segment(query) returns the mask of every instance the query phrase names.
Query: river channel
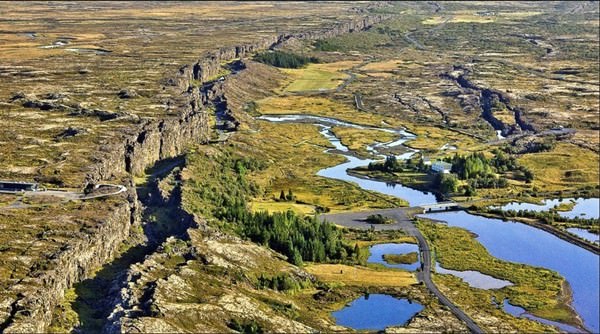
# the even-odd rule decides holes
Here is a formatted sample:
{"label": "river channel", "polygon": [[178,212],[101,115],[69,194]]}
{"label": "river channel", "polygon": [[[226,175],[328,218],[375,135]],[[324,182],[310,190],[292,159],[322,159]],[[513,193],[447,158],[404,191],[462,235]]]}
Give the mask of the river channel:
{"label": "river channel", "polygon": [[[547,268],[559,272],[569,283],[573,292],[573,306],[583,321],[586,328],[595,333],[600,331],[598,315],[600,311],[599,301],[600,279],[599,271],[600,267],[598,256],[591,252],[572,244],[549,233],[521,223],[477,216],[462,211],[425,214],[425,217],[446,221],[451,226],[461,227],[477,234],[479,242],[494,256],[503,260]],[[393,196],[407,200],[411,206],[415,206],[437,202],[435,195],[417,190],[398,184],[389,184],[385,182],[356,177],[348,174],[347,169],[366,165],[375,160],[358,158],[350,154],[348,150],[330,130],[332,126],[345,126],[357,128],[370,128],[329,118],[300,115],[279,115],[275,116],[261,116],[260,119],[275,122],[301,122],[315,124],[321,128],[321,132],[336,149],[334,153],[343,155],[348,161],[335,166],[321,170],[316,174],[321,176],[355,183],[361,188]],[[392,144],[400,145],[415,136],[403,130],[383,129],[377,129],[396,133],[404,138],[397,141],[370,146],[376,153],[378,147]],[[414,154],[414,150],[396,158],[405,159]]]}

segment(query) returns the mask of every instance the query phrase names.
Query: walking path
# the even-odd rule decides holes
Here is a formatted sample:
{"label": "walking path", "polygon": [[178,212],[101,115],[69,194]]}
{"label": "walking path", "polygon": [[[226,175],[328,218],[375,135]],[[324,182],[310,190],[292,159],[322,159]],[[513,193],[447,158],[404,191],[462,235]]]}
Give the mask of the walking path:
{"label": "walking path", "polygon": [[112,196],[128,191],[124,185],[102,184],[98,184],[94,186],[94,191],[102,187],[107,187],[114,188],[114,190],[110,192],[97,194],[86,194],[82,192],[72,191],[50,190],[31,191],[9,192],[0,192],[2,193],[16,195],[24,195],[18,197],[15,201],[6,206],[0,208],[0,210],[5,209],[21,209],[34,206],[37,206],[22,202],[23,197],[29,197],[49,196],[63,199],[63,201],[76,200],[88,200]]}

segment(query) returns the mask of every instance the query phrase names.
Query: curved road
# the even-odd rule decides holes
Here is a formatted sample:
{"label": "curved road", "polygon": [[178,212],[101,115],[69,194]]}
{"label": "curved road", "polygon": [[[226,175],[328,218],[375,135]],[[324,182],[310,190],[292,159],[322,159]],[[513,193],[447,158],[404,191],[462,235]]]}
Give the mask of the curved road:
{"label": "curved road", "polygon": [[[405,211],[413,209],[409,208],[396,208],[394,209],[388,209],[364,212],[349,213],[331,214],[320,215],[321,217],[333,223],[351,228],[369,229],[372,225],[376,230],[389,229],[399,229],[404,230],[407,234],[416,238],[418,242],[421,254],[422,270],[417,273],[418,280],[424,283],[427,288],[437,297],[441,304],[445,305],[457,318],[464,322],[472,333],[485,333],[482,329],[466,314],[454,304],[440,291],[432,280],[431,275],[432,262],[431,257],[431,251],[427,242],[421,232],[417,229]],[[369,215],[378,213],[393,218],[396,222],[395,224],[375,225],[368,224],[363,220]]]}

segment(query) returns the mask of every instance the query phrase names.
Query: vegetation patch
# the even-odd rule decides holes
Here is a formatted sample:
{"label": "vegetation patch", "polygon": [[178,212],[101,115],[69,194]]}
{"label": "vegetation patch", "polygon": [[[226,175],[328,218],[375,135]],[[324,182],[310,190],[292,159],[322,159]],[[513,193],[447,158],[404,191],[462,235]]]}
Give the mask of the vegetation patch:
{"label": "vegetation patch", "polygon": [[366,218],[366,222],[370,224],[393,224],[394,222],[394,220],[388,217],[384,216],[380,214],[373,214],[375,215],[370,215]]}
{"label": "vegetation patch", "polygon": [[[541,189],[550,190],[558,190],[573,187],[583,187],[590,186],[593,188],[597,186],[600,176],[598,168],[600,161],[598,155],[592,151],[570,144],[562,143],[558,143],[554,149],[548,152],[542,152],[523,155],[517,161],[532,170],[535,176],[533,184]],[[577,174],[577,178],[572,176]]]}
{"label": "vegetation patch", "polygon": [[[306,114],[330,117],[357,124],[379,127],[386,127],[401,126],[397,119],[385,117],[376,114],[361,112],[353,108],[341,103],[327,98],[310,96],[282,96],[278,97],[270,97],[257,101],[258,107],[258,111],[262,114]],[[388,126],[383,125],[388,124]]]}
{"label": "vegetation patch", "polygon": [[307,204],[302,204],[294,202],[265,201],[251,201],[249,204],[251,210],[255,212],[264,211],[271,213],[276,212],[281,212],[292,211],[301,216],[306,215],[311,215],[316,213],[317,209],[315,206]]}
{"label": "vegetation patch", "polygon": [[349,75],[340,71],[346,70],[360,62],[354,61],[341,61],[332,63],[310,64],[304,68],[296,69],[282,69],[282,71],[289,76],[288,81],[291,81],[285,87],[284,92],[320,91],[333,89],[339,86],[343,81],[348,79]]}
{"label": "vegetation patch", "polygon": [[384,254],[383,257],[384,261],[388,263],[393,265],[396,264],[412,264],[418,261],[418,256],[417,252],[409,252],[411,253],[403,254]]}
{"label": "vegetation patch", "polygon": [[385,143],[397,139],[397,136],[392,133],[385,131],[370,129],[360,129],[348,127],[334,126],[332,131],[336,137],[340,140],[342,144],[351,150],[358,153],[363,156],[369,155],[369,151],[366,149],[368,145],[372,145],[375,143]]}

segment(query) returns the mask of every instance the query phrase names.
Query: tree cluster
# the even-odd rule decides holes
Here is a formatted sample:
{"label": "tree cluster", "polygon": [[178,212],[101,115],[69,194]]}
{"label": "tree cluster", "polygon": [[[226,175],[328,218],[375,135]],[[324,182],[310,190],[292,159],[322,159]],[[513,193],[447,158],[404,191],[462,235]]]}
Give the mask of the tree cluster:
{"label": "tree cluster", "polygon": [[457,177],[453,174],[437,174],[435,179],[434,184],[442,193],[453,193],[458,191],[459,182]]}
{"label": "tree cluster", "polygon": [[376,170],[390,173],[400,171],[402,170],[402,166],[403,164],[397,160],[396,156],[392,155],[388,155],[383,163],[379,162],[370,162],[368,166],[369,171],[374,171]]}
{"label": "tree cluster", "polygon": [[317,63],[318,59],[314,57],[309,57],[301,55],[279,51],[271,51],[258,54],[254,57],[256,61],[280,68],[300,68],[304,66],[309,63]]}
{"label": "tree cluster", "polygon": [[524,166],[519,165],[514,157],[508,155],[497,149],[492,152],[495,154],[493,158],[488,159],[481,153],[474,153],[466,156],[462,156],[457,154],[451,158],[445,158],[446,161],[452,163],[452,173],[456,174],[461,180],[470,180],[469,185],[474,188],[499,188],[506,187],[508,184],[505,179],[498,179],[494,173],[514,172],[514,175],[519,177],[529,183],[533,180],[534,176],[533,172]]}
{"label": "tree cluster", "polygon": [[249,321],[241,322],[236,319],[232,319],[228,324],[228,327],[232,329],[237,332],[247,334],[260,334],[264,333],[264,331],[259,323],[258,323],[253,319]]}
{"label": "tree cluster", "polygon": [[291,201],[295,200],[295,197],[291,189],[288,189],[288,193],[286,195],[285,193],[282,189],[279,196],[279,201]]}
{"label": "tree cluster", "polygon": [[274,213],[262,212],[253,213],[247,210],[244,203],[239,202],[229,207],[221,218],[225,219],[231,222],[238,222],[240,234],[254,242],[263,244],[287,256],[288,261],[296,265],[302,265],[303,261],[322,262],[341,262],[357,256],[354,248],[342,242],[342,236],[340,230],[332,224],[327,222],[321,222],[315,217],[300,217],[291,211]]}
{"label": "tree cluster", "polygon": [[267,288],[278,291],[295,291],[300,290],[306,286],[310,285],[310,281],[299,281],[295,279],[288,274],[283,273],[272,277],[268,277],[262,274],[258,277],[257,282],[258,288],[263,289]]}
{"label": "tree cluster", "polygon": [[474,153],[470,155],[463,156],[457,154],[453,157],[447,160],[452,164],[452,168],[451,172],[457,175],[462,180],[472,179],[480,177],[486,177],[493,176],[494,172],[488,159],[481,153]]}
{"label": "tree cluster", "polygon": [[481,178],[472,179],[468,180],[468,186],[474,189],[489,188],[503,188],[508,186],[508,182],[505,178],[489,177],[479,177]]}
{"label": "tree cluster", "polygon": [[370,224],[388,224],[393,223],[393,220],[380,214],[372,214],[374,215],[370,215],[366,218],[366,222]]}

